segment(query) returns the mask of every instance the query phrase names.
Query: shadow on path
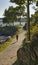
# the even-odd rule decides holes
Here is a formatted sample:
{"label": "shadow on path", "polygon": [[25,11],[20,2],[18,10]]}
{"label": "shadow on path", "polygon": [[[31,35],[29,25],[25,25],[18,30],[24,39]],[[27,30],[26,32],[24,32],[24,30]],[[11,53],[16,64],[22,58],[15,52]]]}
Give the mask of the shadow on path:
{"label": "shadow on path", "polygon": [[18,41],[16,41],[11,44],[11,45],[16,43]]}

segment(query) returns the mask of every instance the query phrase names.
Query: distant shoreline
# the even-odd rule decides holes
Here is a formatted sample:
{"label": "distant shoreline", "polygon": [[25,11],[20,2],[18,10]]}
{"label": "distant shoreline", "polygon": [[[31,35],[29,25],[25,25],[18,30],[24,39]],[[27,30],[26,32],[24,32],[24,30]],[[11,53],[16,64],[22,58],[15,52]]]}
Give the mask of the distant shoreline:
{"label": "distant shoreline", "polygon": [[[5,25],[10,26],[10,25],[13,26],[13,23],[9,23],[9,24],[1,22],[0,21],[0,26],[7,26]],[[14,25],[20,24],[20,22],[14,22]],[[22,26],[23,25],[27,22],[21,22]]]}

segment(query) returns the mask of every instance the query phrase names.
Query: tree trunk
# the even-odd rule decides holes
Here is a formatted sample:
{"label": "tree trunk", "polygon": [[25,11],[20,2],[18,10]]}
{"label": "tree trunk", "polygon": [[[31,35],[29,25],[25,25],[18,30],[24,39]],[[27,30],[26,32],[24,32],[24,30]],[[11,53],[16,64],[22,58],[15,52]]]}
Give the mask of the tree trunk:
{"label": "tree trunk", "polygon": [[27,16],[28,28],[28,41],[30,41],[30,17],[29,6],[29,0],[27,0]]}

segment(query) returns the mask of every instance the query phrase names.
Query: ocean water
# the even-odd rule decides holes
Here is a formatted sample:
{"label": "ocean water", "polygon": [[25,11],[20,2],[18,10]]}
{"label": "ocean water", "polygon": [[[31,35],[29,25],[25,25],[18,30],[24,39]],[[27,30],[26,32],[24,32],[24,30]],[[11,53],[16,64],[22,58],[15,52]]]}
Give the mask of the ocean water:
{"label": "ocean water", "polygon": [[[20,24],[20,22],[15,22],[14,25]],[[22,25],[25,25],[26,22],[21,22]]]}
{"label": "ocean water", "polygon": [[[1,22],[0,21],[0,26],[4,26],[8,25],[9,27],[9,25],[13,26],[13,23],[9,23],[9,24]],[[14,22],[14,25],[20,24],[20,22]],[[26,22],[21,22],[22,25],[25,25]]]}

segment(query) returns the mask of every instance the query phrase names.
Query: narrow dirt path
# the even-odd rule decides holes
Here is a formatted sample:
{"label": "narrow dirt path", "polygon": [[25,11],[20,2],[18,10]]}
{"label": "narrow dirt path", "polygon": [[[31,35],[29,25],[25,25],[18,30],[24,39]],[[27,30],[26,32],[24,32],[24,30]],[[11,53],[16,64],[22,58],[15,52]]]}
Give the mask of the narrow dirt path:
{"label": "narrow dirt path", "polygon": [[17,43],[16,39],[13,40],[15,41],[11,43],[4,51],[0,52],[0,65],[11,65],[16,61],[17,57],[17,51],[21,45],[22,43],[23,38],[24,40],[25,34],[24,36],[25,32],[23,31],[19,34],[19,38]]}

